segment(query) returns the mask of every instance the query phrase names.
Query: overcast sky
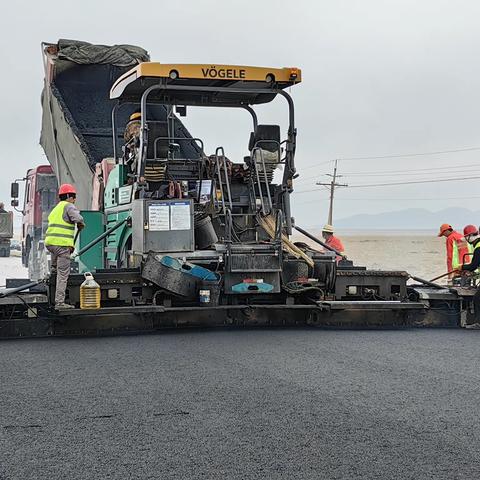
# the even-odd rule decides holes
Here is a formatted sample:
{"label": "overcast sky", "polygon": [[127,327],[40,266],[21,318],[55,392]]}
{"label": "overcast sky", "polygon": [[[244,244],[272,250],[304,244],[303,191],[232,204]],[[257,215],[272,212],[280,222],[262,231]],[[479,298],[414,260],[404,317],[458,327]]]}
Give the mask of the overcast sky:
{"label": "overcast sky", "polygon": [[[480,176],[480,136],[479,130],[480,92],[480,1],[409,0],[315,1],[244,0],[237,2],[207,0],[157,1],[65,1],[59,2],[18,1],[2,4],[1,57],[2,63],[0,116],[2,141],[1,156],[5,173],[0,176],[0,196],[8,201],[10,181],[23,176],[28,168],[46,161],[38,142],[40,130],[40,96],[43,79],[40,42],[69,38],[104,44],[129,43],[143,46],[155,61],[170,63],[218,63],[275,66],[299,66],[303,72],[303,82],[290,90],[296,104],[298,134],[297,165],[300,176],[296,184],[294,212],[299,224],[311,226],[325,222],[328,208],[326,190],[314,184],[326,180],[334,158],[369,157],[473,148],[479,149],[455,153],[394,158],[339,161],[339,173],[346,175],[341,180],[350,185],[372,184],[470,176]],[[422,206],[434,210],[455,206],[476,206],[480,197],[479,179],[463,181],[363,188],[345,188],[338,192],[334,215],[339,218],[358,213],[372,213]],[[204,138],[209,149],[224,144],[228,157],[239,161],[246,153],[250,124],[245,113],[208,112],[202,111],[189,112],[186,122],[193,135]],[[261,109],[261,121],[285,124],[286,109],[279,98],[276,104]]]}

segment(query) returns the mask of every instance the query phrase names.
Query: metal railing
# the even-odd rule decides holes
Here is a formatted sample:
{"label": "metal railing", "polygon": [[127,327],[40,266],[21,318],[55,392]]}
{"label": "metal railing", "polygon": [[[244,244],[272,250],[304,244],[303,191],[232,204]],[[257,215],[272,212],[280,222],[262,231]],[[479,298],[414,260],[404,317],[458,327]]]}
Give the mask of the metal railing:
{"label": "metal railing", "polygon": [[[215,169],[221,196],[222,208],[223,214],[226,215],[227,203],[230,210],[232,210],[233,206],[232,198],[231,194],[230,181],[228,173],[228,168],[226,159],[223,147],[218,147],[215,152]],[[215,202],[216,200],[216,191],[215,194]]]}
{"label": "metal railing", "polygon": [[[263,150],[260,146],[255,146],[252,150],[251,155],[254,171],[255,169],[255,176],[261,204],[262,215],[266,215],[270,214],[273,210],[273,204],[270,189],[268,175],[265,162]],[[263,182],[265,186],[266,193],[266,197],[268,201],[267,209],[265,207],[264,194],[262,184],[262,179],[260,178],[260,174],[263,174]],[[259,173],[259,161],[260,159],[261,171]]]}

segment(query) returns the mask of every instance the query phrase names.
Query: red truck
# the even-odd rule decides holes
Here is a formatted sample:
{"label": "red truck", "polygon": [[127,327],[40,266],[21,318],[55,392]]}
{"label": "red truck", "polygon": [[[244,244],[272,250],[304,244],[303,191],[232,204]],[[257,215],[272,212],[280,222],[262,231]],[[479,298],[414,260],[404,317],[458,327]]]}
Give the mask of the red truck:
{"label": "red truck", "polygon": [[[46,251],[44,244],[44,239],[46,230],[48,223],[48,216],[50,212],[55,205],[57,200],[57,179],[50,165],[42,165],[28,170],[26,177],[21,180],[25,181],[24,202],[22,212],[23,216],[22,225],[22,264],[29,269],[29,278],[33,280],[37,280],[44,277],[48,270],[48,265]],[[12,206],[18,206],[18,182],[12,183]]]}

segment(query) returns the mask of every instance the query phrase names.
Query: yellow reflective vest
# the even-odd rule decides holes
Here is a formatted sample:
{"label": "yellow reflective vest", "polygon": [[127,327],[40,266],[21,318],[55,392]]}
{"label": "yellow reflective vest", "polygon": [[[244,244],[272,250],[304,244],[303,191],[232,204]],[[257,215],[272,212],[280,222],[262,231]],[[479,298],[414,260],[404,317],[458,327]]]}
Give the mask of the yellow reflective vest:
{"label": "yellow reflective vest", "polygon": [[[480,249],[480,242],[477,242],[475,246],[474,246],[472,250],[474,254],[476,249]],[[480,267],[473,272],[476,277],[480,276]]]}
{"label": "yellow reflective vest", "polygon": [[[452,246],[452,269],[459,269],[464,263],[467,264],[471,262],[472,255],[474,250],[472,245],[467,242],[463,237],[461,240],[454,240]],[[468,251],[463,254],[463,258],[460,258],[460,251],[464,252],[466,250]],[[464,254],[467,253],[467,255]]]}
{"label": "yellow reflective vest", "polygon": [[74,247],[75,224],[67,222],[63,219],[64,209],[70,203],[66,201],[60,201],[51,212],[48,217],[48,226],[45,239],[45,245],[70,247]]}

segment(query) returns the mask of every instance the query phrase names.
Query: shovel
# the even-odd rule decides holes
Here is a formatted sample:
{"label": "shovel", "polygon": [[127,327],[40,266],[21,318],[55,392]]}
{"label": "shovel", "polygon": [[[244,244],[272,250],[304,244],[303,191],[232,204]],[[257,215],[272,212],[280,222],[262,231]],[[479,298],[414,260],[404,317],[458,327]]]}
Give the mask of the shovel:
{"label": "shovel", "polygon": [[450,271],[434,278],[429,281],[431,282],[435,282],[435,281],[445,277],[453,273],[457,272],[457,270],[453,270],[451,271]]}

